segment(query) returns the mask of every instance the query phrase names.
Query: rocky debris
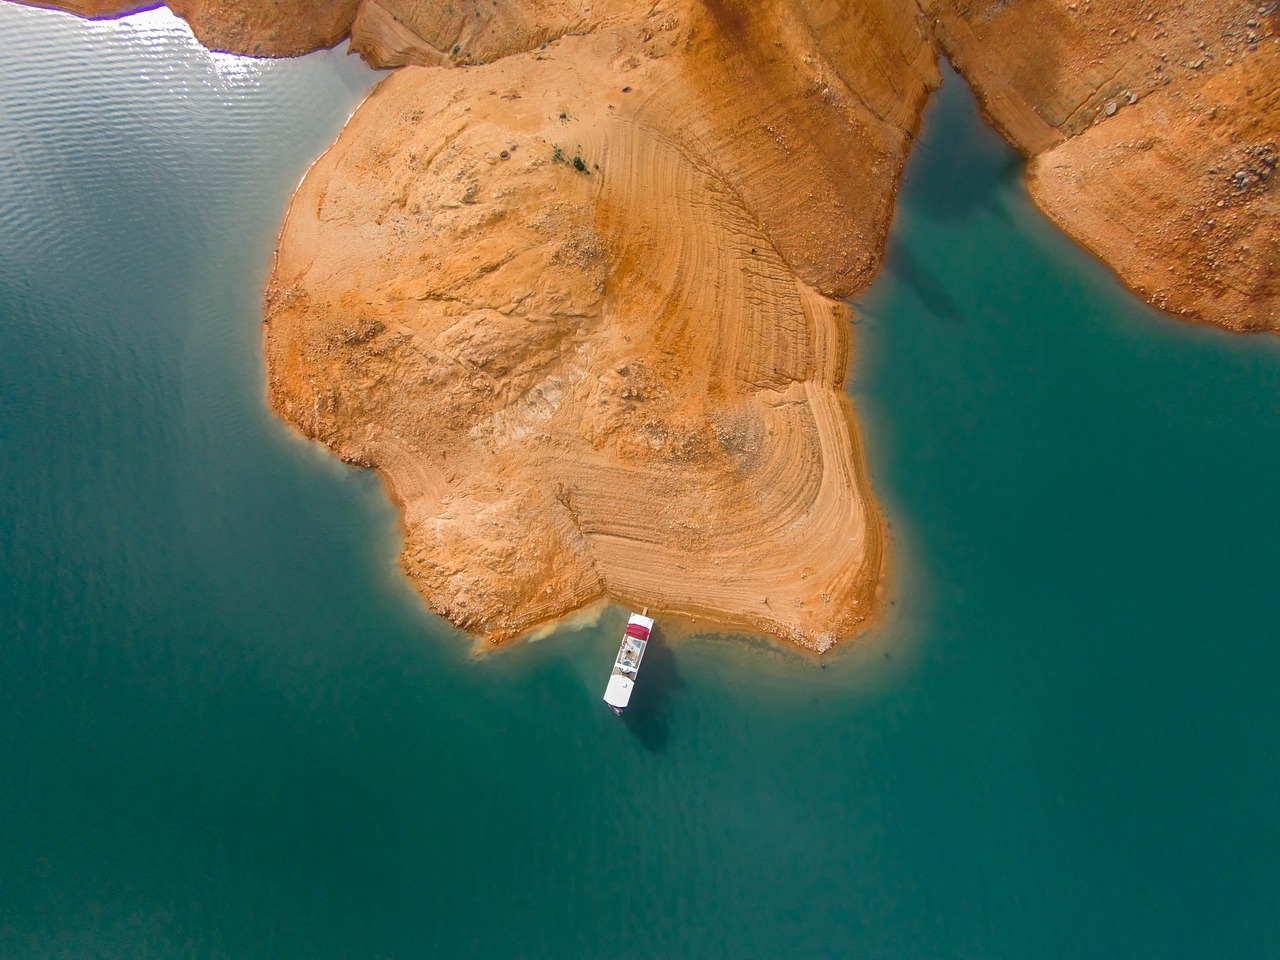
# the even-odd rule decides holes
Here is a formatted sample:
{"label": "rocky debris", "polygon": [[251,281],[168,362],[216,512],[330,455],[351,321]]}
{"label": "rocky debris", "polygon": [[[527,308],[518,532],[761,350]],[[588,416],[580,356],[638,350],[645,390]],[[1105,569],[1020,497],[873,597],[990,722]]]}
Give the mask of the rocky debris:
{"label": "rocky debris", "polygon": [[1237,195],[1245,195],[1266,190],[1273,186],[1272,179],[1280,153],[1274,140],[1269,142],[1241,148],[1238,152],[1238,168],[1226,178],[1229,185]]}

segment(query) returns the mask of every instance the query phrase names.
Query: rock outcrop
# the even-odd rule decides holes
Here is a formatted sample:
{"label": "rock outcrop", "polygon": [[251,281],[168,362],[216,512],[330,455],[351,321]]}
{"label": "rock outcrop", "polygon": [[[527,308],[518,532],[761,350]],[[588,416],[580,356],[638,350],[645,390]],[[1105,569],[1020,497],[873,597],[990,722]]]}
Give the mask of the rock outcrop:
{"label": "rock outcrop", "polygon": [[994,124],[1029,158],[1028,173],[1034,201],[1065,231],[1101,257],[1141,296],[1170,313],[1239,330],[1280,330],[1280,197],[1273,178],[1280,141],[1280,4],[1228,0],[1155,4],[1133,0],[1060,2],[1056,0],[926,2],[943,49],[974,88]]}
{"label": "rock outcrop", "polygon": [[336,45],[348,36],[359,0],[165,0],[173,12],[187,21],[197,39],[210,49],[258,57],[291,57]]}

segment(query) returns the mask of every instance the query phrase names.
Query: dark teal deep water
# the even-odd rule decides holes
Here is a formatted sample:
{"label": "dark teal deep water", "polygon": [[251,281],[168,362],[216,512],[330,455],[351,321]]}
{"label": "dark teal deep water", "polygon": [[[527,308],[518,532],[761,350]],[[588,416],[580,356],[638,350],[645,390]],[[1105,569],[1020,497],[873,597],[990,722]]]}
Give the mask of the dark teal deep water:
{"label": "dark teal deep water", "polygon": [[1280,339],[1241,339],[1159,318],[1047,225],[1026,201],[1015,159],[981,124],[962,85],[950,78],[932,107],[904,189],[886,271],[863,302],[853,391],[866,431],[874,480],[893,523],[898,578],[890,621],[826,668],[754,645],[695,638],[655,649],[627,724],[598,703],[620,615],[477,661],[468,643],[427,615],[397,574],[395,513],[375,481],[291,436],[265,409],[257,314],[271,247],[291,187],[375,77],[336,52],[289,63],[250,63],[205,55],[164,15],[100,27],[0,5],[0,541],[0,956],[6,958],[835,957],[898,958],[1276,958],[1280,953]]}

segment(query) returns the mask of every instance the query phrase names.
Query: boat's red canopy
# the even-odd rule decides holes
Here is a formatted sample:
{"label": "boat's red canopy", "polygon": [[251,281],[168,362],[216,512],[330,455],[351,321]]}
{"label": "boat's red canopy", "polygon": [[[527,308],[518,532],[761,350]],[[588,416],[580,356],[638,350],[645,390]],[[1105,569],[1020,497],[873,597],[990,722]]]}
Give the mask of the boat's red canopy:
{"label": "boat's red canopy", "polygon": [[639,640],[646,641],[649,635],[649,630],[640,624],[628,624],[625,632],[627,636],[635,638]]}

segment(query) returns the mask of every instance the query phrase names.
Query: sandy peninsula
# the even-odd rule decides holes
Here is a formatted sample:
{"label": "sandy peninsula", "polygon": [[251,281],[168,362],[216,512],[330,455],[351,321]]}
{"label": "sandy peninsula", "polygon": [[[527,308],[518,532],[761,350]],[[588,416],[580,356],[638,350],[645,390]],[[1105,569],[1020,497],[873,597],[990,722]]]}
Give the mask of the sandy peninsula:
{"label": "sandy peninsula", "polygon": [[883,116],[849,89],[848,65],[812,55],[824,45],[866,50],[865,38],[823,32],[782,4],[727,24],[696,8],[613,24],[473,70],[405,67],[382,84],[304,181],[290,208],[268,294],[267,345],[272,402],[283,416],[351,461],[378,467],[405,510],[404,566],[433,609],[468,629],[502,640],[603,596],[767,632],[820,651],[856,631],[874,613],[884,560],[884,534],[868,485],[843,379],[850,360],[847,308],[836,299],[870,280],[892,208],[893,189],[936,69],[909,28],[905,45],[881,34],[877,73],[914,92],[905,101],[882,79]]}
{"label": "sandy peninsula", "polygon": [[[290,56],[344,40],[374,66],[401,68],[382,82],[298,188],[281,237],[267,297],[266,338],[271,403],[284,418],[349,461],[378,468],[404,509],[404,568],[432,609],[496,643],[602,597],[763,631],[819,651],[860,630],[876,611],[886,546],[843,382],[852,350],[844,298],[867,286],[878,266],[904,161],[945,55],[971,84],[992,124],[1026,157],[1031,196],[1062,229],[1105,260],[1138,295],[1174,315],[1244,331],[1280,329],[1280,221],[1274,175],[1280,131],[1280,47],[1277,4],[1223,0],[1155,5],[1126,0],[690,0],[514,0],[470,6],[424,0],[169,0],[208,47],[261,56]],[[150,4],[66,0],[58,4],[86,16],[109,16]]]}

